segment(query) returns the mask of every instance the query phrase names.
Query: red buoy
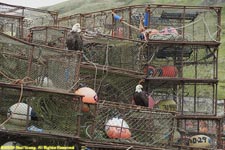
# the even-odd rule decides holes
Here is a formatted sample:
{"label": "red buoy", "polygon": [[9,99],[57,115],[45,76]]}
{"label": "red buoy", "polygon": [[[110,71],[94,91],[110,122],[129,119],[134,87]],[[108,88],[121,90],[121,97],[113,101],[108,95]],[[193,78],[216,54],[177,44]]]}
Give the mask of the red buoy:
{"label": "red buoy", "polygon": [[161,66],[162,72],[162,77],[176,77],[178,73],[178,71],[176,67],[174,66],[163,66],[162,68]]}

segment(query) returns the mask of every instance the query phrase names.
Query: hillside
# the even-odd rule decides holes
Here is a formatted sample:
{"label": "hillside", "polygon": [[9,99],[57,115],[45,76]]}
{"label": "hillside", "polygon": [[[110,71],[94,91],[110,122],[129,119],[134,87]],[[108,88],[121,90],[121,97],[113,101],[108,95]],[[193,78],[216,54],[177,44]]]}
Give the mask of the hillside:
{"label": "hillside", "polygon": [[119,7],[123,6],[134,5],[146,4],[147,3],[149,4],[154,3],[161,4],[159,3],[166,4],[171,4],[190,5],[221,5],[222,2],[222,5],[225,1],[225,0],[191,0],[193,1],[187,0],[156,0],[140,0],[136,1],[130,0],[122,0],[124,1],[118,0],[70,0],[48,7],[44,7],[44,9],[58,11],[60,14],[60,16],[65,16],[77,13],[92,12],[92,11],[101,10]]}
{"label": "hillside", "polygon": [[[221,6],[225,6],[225,0],[191,0],[193,1],[187,0],[156,0],[140,0],[136,1],[130,0],[122,0],[124,1],[118,0],[69,0],[62,3],[48,7],[46,7],[43,9],[58,11],[60,15],[60,17],[63,16],[67,16],[78,13],[93,12],[93,11],[102,10],[119,7],[123,6],[143,4],[149,3],[150,5],[151,3],[158,4],[170,4],[187,5],[191,6],[192,5],[201,5],[208,6],[212,5]],[[218,99],[225,99],[225,91],[224,93],[225,87],[225,77],[223,73],[225,73],[225,50],[224,52],[225,44],[225,31],[223,30],[222,30],[221,39],[221,44],[219,52],[219,69],[218,67],[219,73],[218,71],[219,76],[218,97]],[[222,26],[221,28],[223,29],[225,24],[225,11],[223,8],[222,15]]]}

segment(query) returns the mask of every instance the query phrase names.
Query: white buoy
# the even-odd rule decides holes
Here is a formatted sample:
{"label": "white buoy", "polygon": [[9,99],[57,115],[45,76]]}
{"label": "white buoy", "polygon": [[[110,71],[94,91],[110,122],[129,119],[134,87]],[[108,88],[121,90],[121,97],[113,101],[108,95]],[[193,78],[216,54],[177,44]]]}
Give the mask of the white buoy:
{"label": "white buoy", "polygon": [[21,144],[15,141],[9,141],[5,143],[1,146],[15,146],[13,145],[21,146]]}
{"label": "white buoy", "polygon": [[38,79],[36,79],[36,81],[38,84],[38,86],[45,87],[50,87],[50,88],[54,87],[53,83],[51,79],[47,77],[38,77]]}
{"label": "white buoy", "polygon": [[[9,121],[10,122],[17,125],[25,125],[26,123],[27,117],[28,105],[24,103],[17,103],[13,105],[8,109],[7,115],[8,117],[12,116],[11,117]],[[31,113],[32,109],[33,108],[29,107],[29,122],[31,119]]]}
{"label": "white buoy", "polygon": [[127,139],[131,137],[131,133],[129,129],[129,127],[125,120],[124,120],[120,118],[113,118],[109,120],[108,120],[105,126],[105,130],[108,137],[111,138],[118,138]]}
{"label": "white buoy", "polygon": [[205,148],[210,147],[210,146],[212,143],[212,142],[211,138],[205,135],[194,135],[196,136],[192,136],[189,140],[189,145],[195,147],[201,148]]}

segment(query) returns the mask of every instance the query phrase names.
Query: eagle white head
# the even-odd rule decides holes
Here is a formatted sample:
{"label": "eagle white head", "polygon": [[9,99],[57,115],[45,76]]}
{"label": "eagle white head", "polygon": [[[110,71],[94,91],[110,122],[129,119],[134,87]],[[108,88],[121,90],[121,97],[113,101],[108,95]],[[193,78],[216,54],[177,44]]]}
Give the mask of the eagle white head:
{"label": "eagle white head", "polygon": [[80,25],[81,24],[77,23],[73,25],[72,30],[74,32],[81,32]]}
{"label": "eagle white head", "polygon": [[142,92],[143,86],[140,84],[139,83],[136,87],[135,92],[139,92],[138,93]]}

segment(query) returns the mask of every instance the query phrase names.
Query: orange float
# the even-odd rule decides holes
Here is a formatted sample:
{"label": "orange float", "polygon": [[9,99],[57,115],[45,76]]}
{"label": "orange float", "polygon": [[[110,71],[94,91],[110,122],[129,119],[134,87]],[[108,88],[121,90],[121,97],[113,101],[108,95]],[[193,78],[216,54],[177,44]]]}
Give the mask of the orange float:
{"label": "orange float", "polygon": [[74,92],[76,93],[74,94],[83,95],[85,96],[82,98],[83,103],[95,104],[98,100],[98,98],[96,92],[92,89],[88,87],[83,87],[81,88],[80,88]]}
{"label": "orange float", "polygon": [[129,131],[129,127],[127,123],[122,119],[117,118],[113,118],[109,120],[108,120],[107,124],[106,122],[105,130],[108,137],[111,138],[116,139],[114,138],[127,139],[131,137],[131,132]]}
{"label": "orange float", "polygon": [[84,104],[83,102],[82,109],[81,108],[82,112],[89,112],[90,108],[88,105],[89,104]]}
{"label": "orange float", "polygon": [[174,66],[164,66],[160,68],[162,69],[162,75],[160,76],[165,77],[176,77],[178,73],[178,71],[176,67]]}
{"label": "orange float", "polygon": [[199,128],[199,132],[204,133],[208,133],[208,126],[206,122],[204,121],[200,121],[200,123],[198,124],[200,124]]}

